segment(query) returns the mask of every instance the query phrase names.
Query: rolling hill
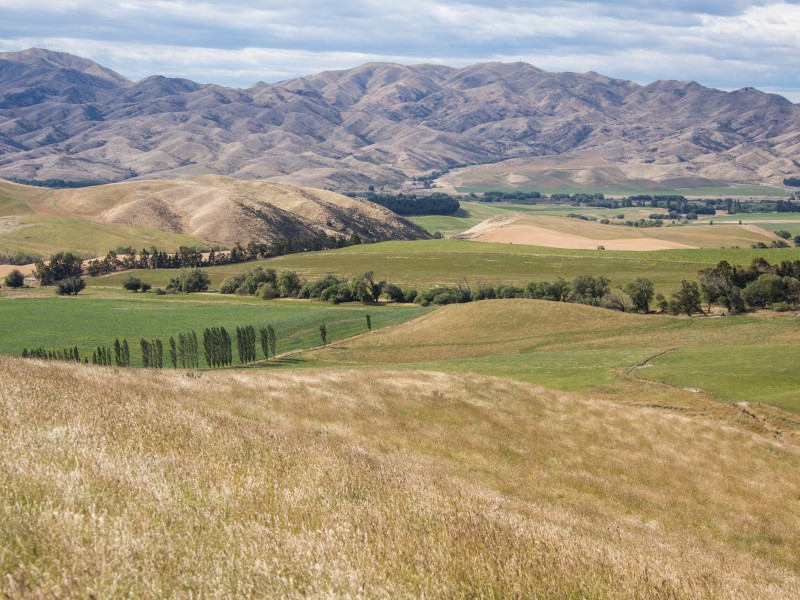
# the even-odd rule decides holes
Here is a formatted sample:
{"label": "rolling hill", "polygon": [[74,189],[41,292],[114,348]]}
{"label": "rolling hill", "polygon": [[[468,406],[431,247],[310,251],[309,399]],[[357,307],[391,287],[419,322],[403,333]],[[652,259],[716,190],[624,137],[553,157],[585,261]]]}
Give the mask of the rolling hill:
{"label": "rolling hill", "polygon": [[732,92],[710,89],[693,82],[659,81],[644,86],[594,73],[550,73],[524,63],[486,63],[459,69],[434,65],[367,64],[348,70],[327,72],[273,84],[260,83],[244,90],[153,76],[134,83],[86,59],[40,49],[0,54],[0,176],[31,179],[118,180],[133,178],[172,178],[214,173],[248,179],[265,178],[339,189],[365,188],[369,184],[397,186],[414,176],[453,165],[498,162],[509,158],[588,154],[608,165],[652,165],[668,185],[696,178],[740,182],[781,184],[782,178],[800,170],[796,157],[800,148],[800,107],[779,96],[748,88]]}
{"label": "rolling hill", "polygon": [[749,428],[733,407],[684,412],[605,401],[498,378],[459,374],[349,370],[270,372],[164,372],[105,368],[0,357],[0,568],[0,593],[9,596],[73,596],[77,590],[101,597],[246,596],[293,597],[597,597],[788,598],[799,588],[800,526],[796,509],[800,467],[796,447]]}
{"label": "rolling hill", "polygon": [[114,247],[145,243],[170,248],[183,244],[201,243],[234,244],[321,233],[343,236],[355,234],[367,239],[422,239],[430,237],[424,230],[384,208],[366,200],[349,198],[332,192],[273,182],[249,182],[211,175],[178,181],[136,181],[74,189],[48,190],[0,181],[0,249],[22,249],[46,254],[50,250],[74,249],[103,254]]}

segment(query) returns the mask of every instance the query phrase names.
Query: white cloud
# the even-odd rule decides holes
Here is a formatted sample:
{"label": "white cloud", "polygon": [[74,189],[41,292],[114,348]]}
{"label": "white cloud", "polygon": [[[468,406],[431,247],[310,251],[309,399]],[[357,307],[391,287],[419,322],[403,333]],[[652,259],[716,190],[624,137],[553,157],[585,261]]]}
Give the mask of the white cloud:
{"label": "white cloud", "polygon": [[0,46],[9,51],[37,45],[89,57],[134,79],[157,73],[231,85],[249,85],[258,80],[276,80],[378,60],[408,63],[437,62],[457,66],[498,58],[522,59],[550,70],[595,71],[644,83],[657,79],[693,79],[708,85],[733,88],[751,86],[800,92],[800,0],[643,0],[581,1],[417,0],[390,3],[385,0],[352,0],[339,7],[326,0],[234,0],[222,2],[183,0],[123,0],[115,3],[92,0],[41,0],[33,12],[28,1],[1,0]]}

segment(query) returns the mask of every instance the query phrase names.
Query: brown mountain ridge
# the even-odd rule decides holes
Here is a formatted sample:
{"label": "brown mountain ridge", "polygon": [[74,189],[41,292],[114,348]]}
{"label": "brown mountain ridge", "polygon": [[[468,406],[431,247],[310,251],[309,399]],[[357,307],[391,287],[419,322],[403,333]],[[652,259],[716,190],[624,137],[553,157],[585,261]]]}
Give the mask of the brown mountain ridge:
{"label": "brown mountain ridge", "polygon": [[460,69],[434,65],[369,64],[343,71],[330,71],[274,84],[261,83],[244,90],[153,76],[134,83],[90,60],[35,48],[14,53],[0,53],[0,176],[30,179],[96,179],[114,181],[132,178],[177,178],[212,173],[244,179],[272,179],[343,190],[365,187],[369,184],[399,185],[410,177],[455,164],[476,164],[519,158],[590,152],[619,164],[681,165],[689,174],[746,183],[781,183],[782,178],[800,171],[800,107],[779,96],[748,88],[728,93],[691,82],[659,81],[644,86],[594,73],[549,73],[525,63],[486,63]]}

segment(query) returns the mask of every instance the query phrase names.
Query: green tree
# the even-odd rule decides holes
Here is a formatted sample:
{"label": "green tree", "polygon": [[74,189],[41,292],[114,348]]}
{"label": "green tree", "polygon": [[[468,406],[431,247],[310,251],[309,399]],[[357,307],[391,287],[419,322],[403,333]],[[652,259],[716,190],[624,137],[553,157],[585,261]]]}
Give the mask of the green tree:
{"label": "green tree", "polygon": [[168,291],[187,293],[203,292],[208,291],[210,284],[210,277],[206,272],[196,268],[194,269],[186,269],[182,271],[180,275],[172,278],[166,287]]}
{"label": "green tree", "polygon": [[8,273],[4,279],[4,286],[12,288],[19,288],[23,286],[25,277],[19,270],[15,269]]}
{"label": "green tree", "polygon": [[301,288],[301,283],[296,272],[292,271],[282,271],[277,278],[277,286],[281,297],[296,297]]}
{"label": "green tree", "polygon": [[322,323],[319,328],[322,344],[324,347],[327,343],[327,328],[325,323]]}
{"label": "green tree", "polygon": [[371,316],[368,314],[365,315],[366,319],[366,324],[369,332],[372,328],[371,320]]}
{"label": "green tree", "polygon": [[45,262],[40,260],[35,262],[34,271],[34,276],[39,280],[41,285],[49,285],[68,278],[80,278],[83,273],[82,262],[81,258],[70,253],[61,252],[50,257],[50,261],[46,264]]}
{"label": "green tree", "polygon": [[624,292],[629,296],[634,307],[639,311],[646,314],[650,312],[650,303],[654,297],[654,285],[650,279],[639,277],[628,283],[624,288]]}
{"label": "green tree", "polygon": [[81,278],[69,277],[57,282],[56,287],[56,293],[59,295],[76,295],[85,288],[85,281]]}
{"label": "green tree", "polygon": [[684,314],[688,316],[702,311],[701,300],[701,293],[698,284],[693,281],[682,280],[680,288],[674,292],[669,302],[668,308],[668,312],[673,315]]}
{"label": "green tree", "polygon": [[271,353],[274,358],[276,355],[276,347],[277,341],[276,334],[275,330],[271,324],[268,324],[267,328],[268,334],[268,341]]}
{"label": "green tree", "polygon": [[382,286],[374,281],[374,275],[371,270],[353,278],[350,285],[351,289],[351,293],[354,298],[365,304],[376,303],[382,291]]}
{"label": "green tree", "polygon": [[142,282],[140,278],[132,275],[130,275],[123,279],[122,284],[123,289],[131,291],[134,293],[138,292],[142,285]]}
{"label": "green tree", "polygon": [[172,335],[169,339],[169,344],[170,360],[172,364],[173,368],[177,368],[178,363],[177,350],[177,346],[175,338]]}

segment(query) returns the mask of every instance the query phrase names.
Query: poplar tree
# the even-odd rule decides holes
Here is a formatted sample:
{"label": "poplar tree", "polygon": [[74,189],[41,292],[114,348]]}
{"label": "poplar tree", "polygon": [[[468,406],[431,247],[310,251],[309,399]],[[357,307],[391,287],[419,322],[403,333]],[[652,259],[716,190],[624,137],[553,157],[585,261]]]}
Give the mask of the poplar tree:
{"label": "poplar tree", "polygon": [[170,358],[173,368],[177,368],[178,361],[177,358],[176,343],[175,338],[171,336],[169,340],[170,350]]}

